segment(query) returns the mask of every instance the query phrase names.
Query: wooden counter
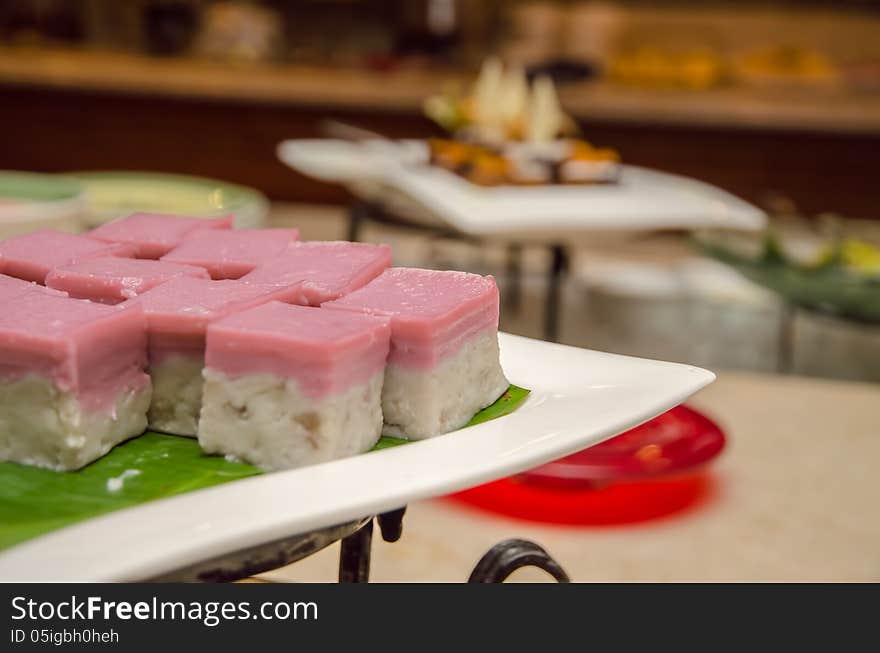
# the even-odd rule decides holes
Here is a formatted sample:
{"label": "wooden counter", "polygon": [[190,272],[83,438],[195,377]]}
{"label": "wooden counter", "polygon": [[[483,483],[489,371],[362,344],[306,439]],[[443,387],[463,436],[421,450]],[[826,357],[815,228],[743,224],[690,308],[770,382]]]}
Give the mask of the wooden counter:
{"label": "wooden counter", "polygon": [[[299,176],[277,161],[274,148],[283,139],[321,137],[320,122],[331,116],[394,137],[423,137],[442,133],[420,113],[424,98],[450,84],[467,82],[460,74],[408,69],[385,73],[285,65],[236,65],[184,59],[164,59],[125,54],[0,48],[0,118],[5,126],[0,168],[57,171],[92,169],[158,170],[215,177],[254,186],[274,199],[298,202],[343,203],[349,199],[342,189]],[[563,105],[579,119],[586,139],[619,149],[624,161],[705,180],[760,205],[775,193],[789,197],[806,213],[832,211],[855,216],[880,218],[880,192],[868,171],[880,169],[880,96],[839,93],[773,93],[730,89],[707,92],[651,92],[595,84],[569,85],[562,90]]]}
{"label": "wooden counter", "polygon": [[423,99],[449,83],[465,81],[460,75],[415,70],[386,73],[325,67],[217,62],[199,59],[150,57],[117,52],[0,48],[0,85],[108,92],[129,95],[167,96],[192,99],[245,101],[309,107],[371,109],[394,112],[419,112]]}
{"label": "wooden counter", "polygon": [[[278,64],[233,64],[186,58],[161,58],[115,52],[0,48],[0,85],[82,90],[197,99],[233,100],[336,109],[377,110],[410,113],[419,113],[424,99],[451,84],[463,86],[471,82],[472,76],[448,71],[402,69],[385,73],[362,70]],[[563,105],[581,121],[621,122],[783,130],[802,130],[838,133],[880,133],[880,94],[857,94],[840,90],[764,91],[742,88],[701,91],[656,91],[620,88],[600,82],[565,85],[561,91]]]}

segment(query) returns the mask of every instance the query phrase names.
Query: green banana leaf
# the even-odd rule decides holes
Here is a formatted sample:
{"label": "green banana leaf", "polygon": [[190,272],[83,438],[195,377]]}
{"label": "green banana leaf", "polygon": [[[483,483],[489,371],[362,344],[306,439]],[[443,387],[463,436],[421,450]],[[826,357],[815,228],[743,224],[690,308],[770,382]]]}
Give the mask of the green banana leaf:
{"label": "green banana leaf", "polygon": [[[6,462],[0,463],[0,550],[65,526],[113,511],[142,504],[150,501],[260,474],[260,470],[250,465],[228,461],[224,457],[203,455],[196,439],[149,432],[118,446],[103,458],[76,472],[58,472]],[[491,420],[514,411],[528,396],[530,391],[511,385],[507,392],[492,405],[475,415],[467,426]],[[373,449],[377,450],[404,444],[408,441],[383,437]]]}

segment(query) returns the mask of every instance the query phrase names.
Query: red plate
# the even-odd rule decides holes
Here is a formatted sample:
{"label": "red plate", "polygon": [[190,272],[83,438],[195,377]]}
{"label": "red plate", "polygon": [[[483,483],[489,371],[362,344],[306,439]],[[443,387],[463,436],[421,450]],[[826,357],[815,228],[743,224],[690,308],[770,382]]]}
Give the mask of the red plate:
{"label": "red plate", "polygon": [[689,470],[706,462],[719,454],[725,443],[723,432],[716,424],[701,413],[682,405],[675,408],[642,425],[595,446],[524,473],[522,478],[531,482],[549,485],[580,486],[612,481],[632,480],[658,477]]}
{"label": "red plate", "polygon": [[571,524],[612,524],[642,521],[667,515],[692,506],[707,497],[712,485],[711,478],[699,472],[703,465],[720,453],[725,443],[724,433],[714,422],[690,408],[679,406],[640,426],[598,445],[511,478],[504,479],[452,495],[453,500],[505,515],[541,522]]}

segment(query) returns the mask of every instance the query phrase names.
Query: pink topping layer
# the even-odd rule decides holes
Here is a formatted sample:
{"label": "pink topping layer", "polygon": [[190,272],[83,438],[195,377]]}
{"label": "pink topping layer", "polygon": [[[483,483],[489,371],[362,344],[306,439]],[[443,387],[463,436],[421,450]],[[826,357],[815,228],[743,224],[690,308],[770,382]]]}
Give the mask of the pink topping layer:
{"label": "pink topping layer", "polygon": [[166,261],[200,266],[208,270],[213,279],[237,279],[252,271],[260,263],[281,254],[289,244],[298,239],[298,229],[257,229],[255,230],[202,231],[189,236],[177,247],[161,258]]}
{"label": "pink topping layer", "polygon": [[67,293],[60,291],[50,289],[30,281],[26,281],[18,278],[0,274],[0,302],[5,302],[19,296],[32,292],[40,292],[61,297],[66,297]]}
{"label": "pink topping layer", "polygon": [[242,277],[242,281],[287,286],[299,285],[300,293],[293,302],[302,305],[318,306],[324,302],[336,299],[363,286],[391,266],[391,249],[386,245],[377,245],[339,241],[329,242],[314,241],[293,244],[280,255],[260,265],[252,272]]}
{"label": "pink topping layer", "polygon": [[288,288],[280,288],[227,280],[217,281],[184,277],[177,277],[150,290],[129,302],[141,305],[146,316],[150,342],[150,360],[154,365],[170,355],[202,356],[204,352],[205,331],[209,323],[236,312],[245,310],[273,300],[288,301],[292,291]]}
{"label": "pink topping layer", "polygon": [[296,380],[301,392],[314,399],[341,393],[354,386],[366,383],[383,370],[389,349],[390,326],[386,318],[272,302],[231,316],[210,325],[207,333],[206,366],[233,377],[263,373]]}
{"label": "pink topping layer", "polygon": [[32,291],[9,301],[0,315],[0,378],[14,381],[32,373],[49,378],[61,390],[71,392],[90,410],[111,410],[120,392],[143,388],[150,381],[144,370],[146,363],[146,337],[144,317],[139,307],[114,307]]}
{"label": "pink topping layer", "polygon": [[46,276],[53,268],[92,258],[111,256],[130,256],[134,253],[132,247],[127,245],[103,243],[87,237],[46,229],[0,241],[0,272],[26,280],[43,283]]}
{"label": "pink topping layer", "polygon": [[115,304],[139,295],[175,277],[184,276],[205,279],[210,278],[206,270],[198,267],[145,259],[130,259],[115,257],[88,260],[56,268],[46,276],[46,287],[65,291],[72,297],[92,300],[107,304]]}
{"label": "pink topping layer", "polygon": [[322,304],[322,308],[360,312],[368,314],[389,316],[392,321],[392,341],[388,363],[420,369],[431,369],[446,357],[457,352],[464,342],[487,331],[497,331],[499,312],[499,293],[493,277],[453,271],[439,271],[410,268],[391,268],[362,288],[334,301]]}
{"label": "pink topping layer", "polygon": [[102,241],[114,243],[124,243],[135,247],[135,257],[147,259],[157,259],[166,254],[181,243],[188,235],[205,230],[230,230],[234,221],[232,216],[208,219],[208,218],[185,217],[143,213],[138,213],[114,221],[101,226],[88,233],[88,237]]}

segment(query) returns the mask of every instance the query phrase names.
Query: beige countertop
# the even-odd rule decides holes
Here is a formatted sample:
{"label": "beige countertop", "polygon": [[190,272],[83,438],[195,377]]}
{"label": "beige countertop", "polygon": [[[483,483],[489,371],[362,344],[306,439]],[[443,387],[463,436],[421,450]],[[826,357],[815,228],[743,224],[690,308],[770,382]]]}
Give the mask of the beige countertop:
{"label": "beige countertop", "polygon": [[[638,525],[601,527],[557,527],[517,521],[471,510],[441,499],[411,504],[405,518],[403,539],[391,545],[374,538],[372,573],[373,581],[464,581],[480,556],[498,541],[510,537],[527,537],[545,546],[577,581],[880,581],[880,411],[880,385],[872,385],[730,372],[720,374],[718,380],[689,403],[716,419],[726,431],[729,445],[714,465],[715,496],[691,511]],[[314,556],[260,578],[276,581],[335,581],[338,544]],[[527,569],[514,576],[520,580],[544,580],[542,572]]]}
{"label": "beige countertop", "polygon": [[[116,52],[0,47],[0,85],[87,90],[121,93],[264,102],[292,105],[419,113],[424,99],[452,84],[468,84],[473,77],[459,72],[403,68],[387,73],[364,70],[284,64],[237,64],[185,58],[162,58]],[[581,120],[703,126],[880,134],[880,94],[856,93],[840,89],[771,90],[734,87],[708,91],[658,91],[621,88],[601,83],[567,84],[560,92],[564,107]]]}

